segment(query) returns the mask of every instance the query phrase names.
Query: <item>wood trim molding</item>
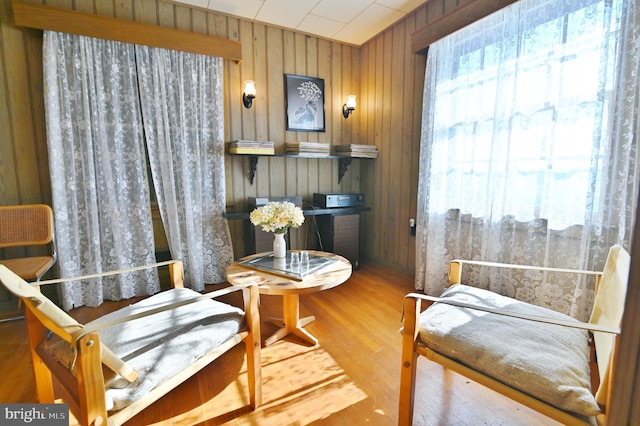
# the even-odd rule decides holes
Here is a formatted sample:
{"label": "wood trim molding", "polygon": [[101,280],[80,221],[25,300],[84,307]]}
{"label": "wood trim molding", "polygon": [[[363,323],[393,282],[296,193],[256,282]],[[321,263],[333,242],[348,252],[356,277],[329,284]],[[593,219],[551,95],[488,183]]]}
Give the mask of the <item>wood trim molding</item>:
{"label": "wood trim molding", "polygon": [[130,43],[220,57],[239,62],[242,58],[242,48],[240,42],[218,37],[170,28],[134,22],[122,19],[92,14],[83,12],[13,0],[12,5],[14,22],[16,26],[56,31]]}
{"label": "wood trim molding", "polygon": [[424,54],[430,44],[494,12],[513,3],[518,0],[471,0],[466,3],[458,7],[411,34],[411,43],[412,51],[417,54]]}

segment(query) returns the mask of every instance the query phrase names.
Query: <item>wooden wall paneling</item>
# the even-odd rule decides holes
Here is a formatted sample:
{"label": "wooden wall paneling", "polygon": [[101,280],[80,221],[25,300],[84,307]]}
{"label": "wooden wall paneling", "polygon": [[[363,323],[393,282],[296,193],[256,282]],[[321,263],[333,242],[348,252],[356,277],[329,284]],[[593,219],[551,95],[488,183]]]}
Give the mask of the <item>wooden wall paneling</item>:
{"label": "wooden wall paneling", "polygon": [[[368,70],[369,49],[366,45],[358,50],[358,61],[359,65],[358,76],[358,85],[359,91],[357,97],[357,107],[358,119],[356,127],[358,138],[356,143],[369,144],[373,145],[374,141],[369,139],[367,131],[369,120],[369,116],[368,112],[370,103],[367,96],[369,83]],[[374,196],[370,183],[371,179],[370,174],[371,164],[375,159],[370,161],[361,161],[360,173],[359,192],[365,193],[365,205],[370,207]],[[371,212],[366,212],[360,215],[360,236],[361,258],[371,258],[370,250],[368,246],[370,237],[369,233],[371,217]]]}
{"label": "wooden wall paneling", "polygon": [[207,12],[203,10],[199,9],[192,9],[191,23],[192,31],[199,33],[208,35],[213,36],[208,30],[208,25]]}
{"label": "wooden wall paneling", "polygon": [[[366,143],[374,145],[379,148],[379,144],[375,136],[375,56],[376,43],[370,42],[365,45],[361,50],[361,73],[363,76],[361,84],[361,95],[360,110],[361,120],[365,120],[361,127],[361,132]],[[375,229],[377,217],[375,209],[378,205],[379,194],[376,191],[376,171],[378,166],[382,160],[379,159],[366,165],[366,172],[363,179],[366,206],[372,207],[372,211],[364,216],[361,225],[365,230],[371,230]],[[375,237],[374,232],[364,232],[362,236],[363,240],[363,256],[373,258],[376,252],[375,247]]]}
{"label": "wooden wall paneling", "polygon": [[115,17],[121,19],[133,20],[134,18],[133,3],[128,0],[120,0],[115,2]]}
{"label": "wooden wall paneling", "polygon": [[413,86],[415,70],[415,56],[408,48],[411,34],[415,27],[415,19],[408,18],[403,22],[402,47],[400,48],[403,56],[402,60],[405,64],[403,75],[403,94],[402,99],[403,119],[401,159],[401,178],[399,186],[400,190],[400,212],[398,232],[400,237],[400,247],[407,248],[398,252],[398,263],[406,268],[410,267],[409,259],[413,238],[410,234],[409,219],[415,215],[411,200],[412,174],[411,160],[414,155],[413,148],[413,141],[416,136],[413,124],[419,114],[414,108],[415,91]]}
{"label": "wooden wall paneling", "polygon": [[[280,94],[273,94],[280,99],[280,107],[283,112],[282,118],[283,128],[282,134],[283,136],[283,141],[277,141],[276,148],[277,152],[285,153],[285,142],[297,142],[297,132],[286,131],[286,105],[284,87],[284,74],[296,74],[296,68],[295,60],[296,52],[296,46],[294,33],[290,31],[282,31],[283,41],[283,64],[282,89]],[[297,159],[289,158],[285,158],[284,163],[285,184],[284,191],[284,196],[292,196],[297,195],[297,179],[299,172]]]}
{"label": "wooden wall paneling", "polygon": [[[414,72],[412,85],[413,97],[412,96],[414,114],[412,126],[413,135],[411,139],[411,158],[410,162],[411,166],[411,176],[409,190],[410,209],[411,217],[415,219],[417,215],[417,203],[418,181],[420,161],[419,161],[421,137],[422,119],[422,110],[424,86],[426,59],[426,55],[412,55]],[[415,245],[415,237],[412,236],[408,248],[408,267],[411,271],[415,269],[416,254]],[[421,14],[426,14],[426,9],[423,8],[416,16],[414,22],[418,22],[421,18]],[[410,46],[407,42],[407,55],[411,54]]]}
{"label": "wooden wall paneling", "polygon": [[88,13],[94,13],[96,12],[96,8],[93,1],[91,0],[76,0],[74,4],[75,6],[74,10],[80,11]]}
{"label": "wooden wall paneling", "polygon": [[447,14],[450,13],[458,7],[458,4],[459,0],[442,0],[443,6],[443,14]]}
{"label": "wooden wall paneling", "polygon": [[395,232],[390,226],[390,222],[393,222],[392,209],[396,206],[390,206],[390,192],[394,190],[394,184],[395,176],[392,175],[392,162],[395,155],[392,155],[391,136],[391,103],[392,87],[391,83],[392,71],[392,35],[390,29],[383,34],[381,41],[383,48],[383,57],[390,59],[382,61],[379,78],[381,79],[382,92],[380,98],[376,100],[377,104],[381,105],[381,115],[380,119],[375,121],[380,122],[381,148],[381,154],[386,160],[382,162],[381,185],[380,185],[383,201],[380,207],[380,212],[382,221],[380,229],[382,240],[382,251],[380,253],[387,262],[393,262],[390,252],[395,252],[395,248],[391,246],[390,242]]}
{"label": "wooden wall paneling", "polygon": [[39,196],[25,197],[31,202],[35,203],[42,202],[51,206],[52,201],[46,130],[46,123],[44,119],[40,119],[37,117],[45,117],[43,67],[42,68],[43,58],[42,50],[43,40],[43,33],[37,30],[25,29],[23,32],[27,63],[29,91],[28,96],[30,101],[34,148],[36,156],[35,167],[39,172],[34,174],[39,183]]}
{"label": "wooden wall paneling", "polygon": [[186,5],[182,4],[174,4],[175,14],[175,29],[182,30],[180,31],[194,32],[192,26],[192,14],[194,9]]}
{"label": "wooden wall paneling", "polygon": [[[444,14],[444,0],[438,0],[431,2],[427,3],[427,13],[426,18],[427,16],[426,24],[430,24],[440,17]],[[420,28],[420,26],[417,27]]]}
{"label": "wooden wall paneling", "polygon": [[209,13],[207,15],[207,22],[209,34],[213,36],[231,39],[232,40],[237,40],[237,37],[234,37],[233,34],[230,34],[227,29],[227,16]]}
{"label": "wooden wall paneling", "polygon": [[[91,0],[85,0],[84,2],[86,10],[82,9],[80,10],[90,13],[94,13],[105,16],[115,16],[114,6],[114,2],[95,2]],[[78,2],[76,2],[76,7],[79,7]],[[93,7],[93,10],[90,9]]]}
{"label": "wooden wall paneling", "polygon": [[[283,74],[296,74],[296,68],[295,57],[296,51],[295,44],[294,33],[290,31],[282,31],[283,43]],[[295,142],[297,139],[295,132],[286,131],[283,131],[284,137],[284,142]],[[284,75],[282,76],[283,82],[283,87],[282,92],[279,96],[281,95],[283,111],[286,107],[286,104],[284,92]],[[285,119],[286,111],[284,116],[283,114],[283,120]],[[284,144],[280,147],[284,150]],[[286,128],[286,122],[285,125],[285,130]]]}
{"label": "wooden wall paneling", "polygon": [[[389,245],[393,247],[388,254],[388,261],[401,265],[400,260],[403,250],[397,249],[406,246],[406,229],[401,222],[405,206],[402,205],[401,192],[402,177],[405,169],[402,163],[402,153],[405,142],[405,127],[404,92],[405,80],[404,71],[407,67],[405,63],[405,67],[389,67],[389,73],[390,87],[389,96],[387,100],[389,121],[388,154],[389,167],[388,192],[388,218],[387,223],[388,231],[387,240]],[[391,59],[391,63],[403,63],[404,41],[404,21],[388,31]]]}
{"label": "wooden wall paneling", "polygon": [[[253,31],[253,25],[247,21],[239,20],[239,28],[240,40],[242,44],[243,59],[240,65],[241,74],[238,82],[230,82],[229,91],[235,86],[240,88],[235,94],[236,99],[232,100],[237,106],[241,112],[242,137],[237,139],[256,140],[256,109],[252,108],[248,109],[244,107],[241,101],[241,96],[243,92],[243,85],[245,80],[254,80],[256,75],[255,66]],[[235,93],[231,92],[232,99]],[[264,164],[258,164],[264,168]],[[259,88],[256,87],[256,93]]]}
{"label": "wooden wall paneling", "polygon": [[[268,114],[269,140],[283,142],[285,133],[284,87],[284,76],[285,63],[283,31],[272,27],[266,27],[266,40],[265,53],[269,59],[266,62],[266,77],[267,79],[266,88],[265,110]],[[284,178],[283,168],[285,163],[282,160],[278,165],[280,175]],[[284,184],[279,186],[284,189]]]}
{"label": "wooden wall paneling", "polygon": [[[156,4],[145,0],[133,0],[133,9],[136,22],[140,22],[145,24],[154,25],[158,25],[158,12]],[[187,31],[191,28],[182,28]]]}
{"label": "wooden wall paneling", "polygon": [[15,140],[14,131],[13,114],[11,108],[10,90],[11,82],[16,78],[14,74],[17,70],[10,68],[9,52],[16,50],[16,46],[7,42],[12,39],[7,33],[20,31],[10,25],[11,14],[8,2],[0,2],[0,76],[2,83],[0,87],[0,204],[9,205],[19,203],[20,199],[17,169],[20,165],[16,163],[13,150],[15,143],[10,143]]}
{"label": "wooden wall paneling", "polygon": [[[333,64],[334,50],[334,45],[330,42],[326,40],[319,40],[318,45],[318,74],[331,77],[328,79],[332,82],[331,91],[335,92],[336,88]],[[331,160],[324,160],[319,162],[318,171],[318,183],[317,192],[332,192],[332,177],[337,171],[337,166],[335,161]],[[339,135],[336,129],[339,126],[332,125],[329,131],[326,132],[322,142],[334,144],[339,140]],[[333,111],[333,103],[325,106],[325,113],[332,116],[335,112]],[[312,197],[311,193],[308,197]],[[335,49],[339,48],[337,45]]]}
{"label": "wooden wall paneling", "polygon": [[264,141],[270,140],[269,125],[268,103],[266,101],[269,91],[267,79],[267,50],[266,29],[264,25],[258,24],[252,25],[253,35],[252,39],[253,47],[253,77],[247,78],[256,82],[257,87],[261,87],[260,93],[256,93],[256,98],[253,103],[257,102],[250,110],[255,116],[255,127],[256,125],[255,140]]}
{"label": "wooden wall paneling", "polygon": [[[307,66],[307,36],[299,33],[293,33],[293,47],[294,51],[293,58],[293,62],[289,65],[293,67],[293,71],[288,73],[306,76],[317,77],[309,72]],[[291,176],[295,183],[292,187],[294,188],[293,192],[286,195],[290,196],[295,196],[299,195],[305,197],[308,186],[309,176],[308,159],[294,159],[297,169],[295,176]],[[317,135],[313,132],[288,132],[294,135],[294,142],[302,141],[317,142]],[[284,69],[292,69],[286,67]],[[285,149],[283,145],[282,149]]]}
{"label": "wooden wall paneling", "polygon": [[13,155],[15,163],[16,180],[19,186],[17,193],[17,201],[21,204],[36,202],[43,199],[38,173],[34,173],[34,168],[39,166],[34,128],[38,125],[32,114],[32,100],[30,95],[29,78],[32,76],[29,69],[29,64],[34,62],[35,58],[30,61],[27,56],[25,36],[29,36],[30,32],[25,32],[14,27],[5,26],[2,35],[6,64],[10,66],[6,68],[7,87],[7,99],[12,121]]}
{"label": "wooden wall paneling", "polygon": [[[324,75],[319,73],[318,60],[318,39],[314,37],[305,36],[306,56],[306,75],[324,79],[325,89],[325,97],[323,106],[325,117],[325,132],[312,132],[316,142],[328,142],[326,135],[328,131],[332,128],[333,121],[328,113],[330,114],[333,97],[331,92],[332,80],[329,75]],[[319,163],[319,159],[310,159],[306,161],[307,163],[307,179],[306,186],[301,187],[299,195],[305,200],[311,201],[311,194],[318,191],[319,182],[318,177]],[[297,242],[301,245],[301,240]],[[328,160],[322,160],[323,163]]]}
{"label": "wooden wall paneling", "polygon": [[383,46],[383,36],[378,36],[372,44],[372,51],[373,55],[370,59],[371,73],[370,95],[372,100],[371,130],[370,134],[379,151],[379,156],[384,160],[375,162],[374,173],[373,191],[376,195],[375,203],[372,206],[372,229],[376,230],[372,235],[372,243],[371,247],[373,258],[378,259],[382,257],[381,252],[383,245],[383,233],[381,229],[387,224],[382,221],[382,208],[385,195],[382,191],[382,182],[387,178],[383,174],[383,164],[388,161],[388,157],[384,157],[384,152],[382,144],[381,128],[382,122],[382,107],[383,89],[382,84]]}

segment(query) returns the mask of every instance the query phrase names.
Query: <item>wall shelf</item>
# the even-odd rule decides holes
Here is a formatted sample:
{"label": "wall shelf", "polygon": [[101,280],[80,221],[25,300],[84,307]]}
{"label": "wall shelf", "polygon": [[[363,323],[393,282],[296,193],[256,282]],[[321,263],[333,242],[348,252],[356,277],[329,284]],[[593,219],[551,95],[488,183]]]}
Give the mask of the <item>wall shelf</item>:
{"label": "wall shelf", "polygon": [[[311,206],[305,206],[303,209],[303,215],[306,216],[331,215],[337,215],[354,214],[371,211],[371,208],[362,206],[354,207],[323,208]],[[227,220],[249,220],[250,212],[225,212],[224,215]]]}
{"label": "wall shelf", "polygon": [[340,183],[344,175],[348,169],[353,159],[360,159],[371,160],[374,158],[362,157],[353,157],[330,155],[293,154],[275,154],[271,155],[249,154],[239,154],[227,153],[227,155],[238,156],[249,156],[249,174],[250,184],[253,185],[257,166],[260,157],[280,157],[306,159],[339,159],[338,179],[338,183]]}

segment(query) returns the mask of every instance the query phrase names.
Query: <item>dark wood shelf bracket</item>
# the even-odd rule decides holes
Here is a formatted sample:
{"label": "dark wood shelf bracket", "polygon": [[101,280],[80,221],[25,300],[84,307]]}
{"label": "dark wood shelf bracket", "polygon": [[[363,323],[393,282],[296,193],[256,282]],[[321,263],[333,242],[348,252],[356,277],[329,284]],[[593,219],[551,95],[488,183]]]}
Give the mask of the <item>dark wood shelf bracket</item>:
{"label": "dark wood shelf bracket", "polygon": [[351,163],[352,159],[351,157],[345,157],[339,159],[338,183],[341,183],[341,181],[348,168]]}
{"label": "dark wood shelf bracket", "polygon": [[249,173],[250,185],[253,185],[257,166],[259,158],[259,156],[257,155],[250,155],[249,158]]}

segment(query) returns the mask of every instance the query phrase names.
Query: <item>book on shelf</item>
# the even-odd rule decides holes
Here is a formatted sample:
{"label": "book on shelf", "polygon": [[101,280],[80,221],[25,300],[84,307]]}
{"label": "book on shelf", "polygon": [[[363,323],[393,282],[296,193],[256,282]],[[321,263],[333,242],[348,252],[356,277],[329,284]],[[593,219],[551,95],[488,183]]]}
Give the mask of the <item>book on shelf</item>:
{"label": "book on shelf", "polygon": [[351,144],[347,145],[338,145],[334,147],[336,155],[341,156],[353,157],[368,158],[378,158],[378,148],[374,145]]}
{"label": "book on shelf", "polygon": [[228,152],[234,154],[246,154],[269,155],[274,155],[275,153],[274,142],[266,141],[257,141],[239,140],[229,142],[229,147]]}
{"label": "book on shelf", "polygon": [[291,143],[286,143],[286,152],[292,154],[307,154],[330,155],[330,143],[302,142],[293,142]]}
{"label": "book on shelf", "polygon": [[267,155],[274,155],[275,153],[274,149],[264,148],[254,148],[246,147],[248,148],[240,147],[229,147],[229,153],[234,154],[244,154]]}

